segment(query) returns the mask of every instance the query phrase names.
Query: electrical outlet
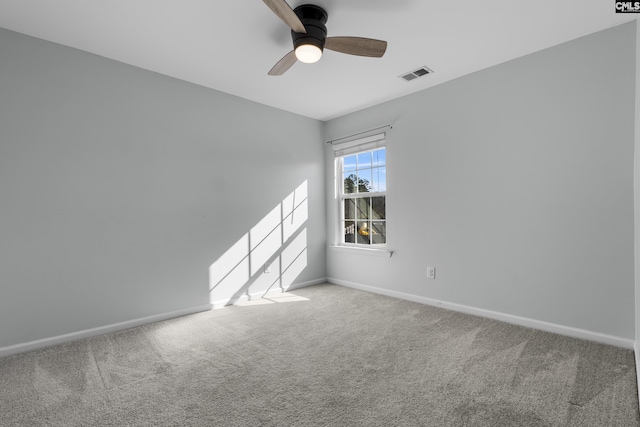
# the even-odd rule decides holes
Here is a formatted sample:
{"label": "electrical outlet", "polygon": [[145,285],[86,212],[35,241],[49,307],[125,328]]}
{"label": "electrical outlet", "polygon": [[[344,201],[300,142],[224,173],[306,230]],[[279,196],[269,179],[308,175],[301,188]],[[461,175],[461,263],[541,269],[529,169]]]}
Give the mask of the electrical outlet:
{"label": "electrical outlet", "polygon": [[427,278],[431,279],[435,279],[435,267],[427,266]]}

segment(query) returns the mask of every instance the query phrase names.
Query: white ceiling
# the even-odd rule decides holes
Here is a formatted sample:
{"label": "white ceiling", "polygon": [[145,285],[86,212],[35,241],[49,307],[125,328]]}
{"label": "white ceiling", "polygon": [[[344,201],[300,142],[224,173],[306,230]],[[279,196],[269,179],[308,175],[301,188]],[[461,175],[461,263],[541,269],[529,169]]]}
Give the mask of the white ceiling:
{"label": "white ceiling", "polygon": [[[388,50],[382,59],[351,56],[328,51],[317,64],[296,63],[284,76],[271,77],[266,74],[274,64],[292,48],[288,27],[260,0],[0,0],[0,27],[55,42],[316,119],[326,120],[426,88],[496,64],[635,19],[635,14],[615,14],[614,0],[459,0],[455,1],[397,0],[289,0],[291,8],[306,3],[314,3],[326,9],[329,16],[327,27],[329,36],[358,36],[388,40]],[[436,73],[408,83],[397,76],[426,65]]]}

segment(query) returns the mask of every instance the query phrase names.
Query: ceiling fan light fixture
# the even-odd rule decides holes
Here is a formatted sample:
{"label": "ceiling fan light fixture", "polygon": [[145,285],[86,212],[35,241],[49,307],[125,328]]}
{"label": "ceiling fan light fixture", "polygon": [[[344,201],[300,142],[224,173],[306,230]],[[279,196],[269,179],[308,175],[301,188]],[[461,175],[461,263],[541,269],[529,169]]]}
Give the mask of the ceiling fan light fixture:
{"label": "ceiling fan light fixture", "polygon": [[327,37],[326,23],[329,15],[322,7],[309,4],[304,4],[292,9],[286,0],[263,0],[271,10],[291,28],[291,35],[294,48],[276,63],[267,74],[271,76],[281,76],[297,62],[312,63],[319,61],[325,48],[329,50],[351,55],[379,58],[383,56],[387,48],[387,41],[358,37]]}
{"label": "ceiling fan light fixture", "polygon": [[301,44],[295,48],[295,55],[297,59],[301,62],[306,63],[313,63],[318,62],[322,55],[322,49],[316,45],[310,44]]}

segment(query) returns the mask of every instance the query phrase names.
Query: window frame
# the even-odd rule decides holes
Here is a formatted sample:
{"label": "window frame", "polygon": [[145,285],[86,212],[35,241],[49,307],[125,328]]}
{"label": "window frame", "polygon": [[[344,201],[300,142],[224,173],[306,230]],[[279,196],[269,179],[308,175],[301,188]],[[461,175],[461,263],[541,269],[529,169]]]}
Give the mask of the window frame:
{"label": "window frame", "polygon": [[[388,238],[387,229],[388,220],[386,212],[387,188],[386,189],[387,154],[386,139],[384,134],[360,140],[350,143],[347,148],[342,150],[336,149],[336,161],[335,165],[336,177],[336,193],[338,205],[337,232],[337,247],[374,252],[375,251],[383,251],[387,253]],[[384,149],[385,156],[383,165],[378,165],[372,160],[370,168],[371,172],[380,167],[384,167],[385,171],[384,190],[368,192],[345,193],[344,188],[345,173],[344,162],[345,158],[373,152]],[[353,219],[345,217],[345,200],[354,200],[354,204],[363,199],[370,199],[368,206],[369,211],[367,221],[369,225],[376,221],[384,222],[385,232],[385,243],[375,243],[371,240],[367,243],[358,242],[358,222],[357,215]],[[383,197],[385,208],[384,219],[374,219],[372,213],[372,204],[375,197]],[[354,242],[345,242],[345,223],[351,219],[354,223]],[[357,165],[354,174],[358,170]]]}

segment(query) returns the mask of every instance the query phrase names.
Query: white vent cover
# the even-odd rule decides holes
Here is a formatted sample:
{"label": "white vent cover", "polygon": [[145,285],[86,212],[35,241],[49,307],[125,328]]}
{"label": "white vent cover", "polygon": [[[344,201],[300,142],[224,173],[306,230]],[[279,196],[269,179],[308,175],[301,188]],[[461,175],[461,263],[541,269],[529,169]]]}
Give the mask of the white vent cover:
{"label": "white vent cover", "polygon": [[433,71],[425,66],[424,66],[417,69],[407,73],[401,75],[398,77],[408,82],[417,79],[417,78],[425,76],[433,73]]}

